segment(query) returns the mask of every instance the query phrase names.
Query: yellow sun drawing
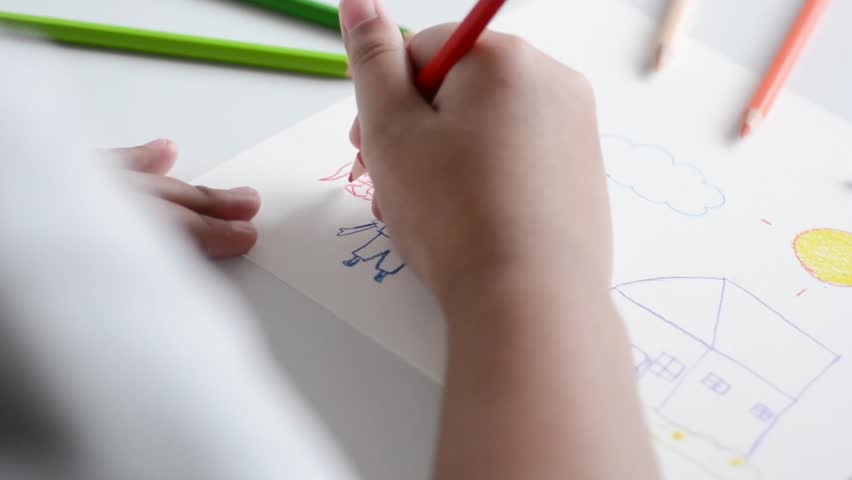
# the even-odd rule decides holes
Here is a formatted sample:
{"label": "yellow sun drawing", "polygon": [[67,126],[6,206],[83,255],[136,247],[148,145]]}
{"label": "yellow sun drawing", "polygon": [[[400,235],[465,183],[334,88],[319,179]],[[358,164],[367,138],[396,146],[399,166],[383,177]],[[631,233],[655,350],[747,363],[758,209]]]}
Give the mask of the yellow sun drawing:
{"label": "yellow sun drawing", "polygon": [[793,242],[793,247],[798,258],[803,267],[819,280],[834,285],[852,287],[852,233],[826,228],[804,231],[798,235]]}

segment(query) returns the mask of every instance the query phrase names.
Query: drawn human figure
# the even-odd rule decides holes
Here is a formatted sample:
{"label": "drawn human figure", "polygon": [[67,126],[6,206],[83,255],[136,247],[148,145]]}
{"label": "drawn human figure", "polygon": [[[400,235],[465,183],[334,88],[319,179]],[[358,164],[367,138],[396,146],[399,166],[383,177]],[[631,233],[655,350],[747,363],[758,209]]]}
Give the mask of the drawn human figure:
{"label": "drawn human figure", "polygon": [[[343,187],[347,192],[356,197],[368,201],[372,201],[374,188],[373,183],[367,174],[354,181],[348,183]],[[348,179],[353,162],[350,162],[340,167],[337,171],[328,177],[320,178],[319,181],[328,182],[344,179]]]}
{"label": "drawn human figure", "polygon": [[387,276],[396,274],[404,268],[404,263],[394,252],[387,226],[377,220],[370,223],[352,227],[340,228],[336,236],[341,237],[361,234],[370,235],[370,239],[352,251],[352,257],[342,262],[346,267],[354,267],[362,262],[366,263],[376,260],[374,267],[376,271],[373,279],[380,284]]}

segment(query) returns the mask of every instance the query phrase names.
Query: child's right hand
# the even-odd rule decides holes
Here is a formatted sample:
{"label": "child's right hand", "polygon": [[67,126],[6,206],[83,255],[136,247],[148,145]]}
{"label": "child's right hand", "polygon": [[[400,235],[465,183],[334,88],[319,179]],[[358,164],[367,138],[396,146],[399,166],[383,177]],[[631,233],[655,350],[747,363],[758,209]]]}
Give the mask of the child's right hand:
{"label": "child's right hand", "polygon": [[543,478],[657,479],[653,455],[641,414],[626,332],[610,299],[611,233],[607,195],[591,88],[583,77],[514,37],[487,32],[448,75],[432,105],[413,86],[414,71],[426,64],[450,35],[452,25],[429,29],[412,38],[407,49],[396,28],[375,5],[376,0],[343,0],[341,7],[343,31],[355,84],[359,119],[351,137],[361,152],[375,187],[375,198],[401,256],[435,294],[447,321],[447,360],[442,418],[434,471],[436,480]]}
{"label": "child's right hand", "polygon": [[376,188],[377,204],[401,254],[446,309],[455,297],[476,298],[498,281],[503,289],[508,279],[526,279],[537,284],[556,282],[567,292],[604,299],[610,281],[611,237],[605,179],[600,152],[592,89],[583,77],[515,37],[489,32],[482,35],[475,48],[452,69],[431,106],[413,86],[412,73],[425,65],[455,29],[450,24],[422,31],[409,41],[408,52],[396,28],[379,9],[374,17],[367,0],[343,1],[342,24],[356,89],[359,117],[350,137],[360,149]]}

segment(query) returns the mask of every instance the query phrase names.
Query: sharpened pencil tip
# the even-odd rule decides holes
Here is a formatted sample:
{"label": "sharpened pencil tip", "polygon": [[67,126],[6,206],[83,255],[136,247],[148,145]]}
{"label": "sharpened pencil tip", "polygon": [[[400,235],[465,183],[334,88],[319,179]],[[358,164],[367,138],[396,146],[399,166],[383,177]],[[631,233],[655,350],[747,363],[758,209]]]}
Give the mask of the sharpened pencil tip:
{"label": "sharpened pencil tip", "polygon": [[754,107],[750,107],[746,112],[742,121],[742,125],[740,133],[741,138],[744,138],[750,135],[759,128],[764,119],[764,114],[758,109]]}
{"label": "sharpened pencil tip", "polygon": [[348,182],[351,183],[354,181],[354,177],[353,177],[352,173],[350,173],[348,178]]}

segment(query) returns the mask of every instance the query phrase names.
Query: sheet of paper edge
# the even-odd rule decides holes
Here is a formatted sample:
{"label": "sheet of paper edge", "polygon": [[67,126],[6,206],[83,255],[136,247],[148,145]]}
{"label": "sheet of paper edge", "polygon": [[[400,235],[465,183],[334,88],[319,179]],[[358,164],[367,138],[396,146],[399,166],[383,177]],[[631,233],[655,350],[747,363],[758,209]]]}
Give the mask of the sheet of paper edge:
{"label": "sheet of paper edge", "polygon": [[[244,257],[260,268],[299,293],[325,311],[333,315],[363,335],[412,366],[417,370],[441,385],[443,381],[439,372],[433,372],[412,360],[410,356],[366,331],[336,314],[324,306],[309,294],[297,288],[273,272],[252,259],[250,253]],[[691,37],[683,38],[684,43],[688,45],[685,49],[700,49],[703,54],[713,57],[716,61],[728,64],[731,68],[738,69],[757,81],[759,77],[759,73],[737,62],[727,55]],[[824,108],[815,102],[803,96],[797,92],[786,89],[782,91],[781,96],[789,96],[813,107],[832,119],[841,123],[850,124],[844,117]],[[256,147],[287,133],[290,127],[244,151],[232,158],[195,178],[201,178],[222,166],[239,160],[242,155]],[[631,5],[623,4],[619,7],[631,13],[638,21],[647,22],[654,21],[651,16]],[[310,121],[315,117],[319,116],[341,104],[351,101],[351,96],[332,104],[307,117],[296,125]],[[511,15],[516,9],[529,8],[528,3],[509,8],[503,15]],[[732,123],[738,122],[738,118],[731,118]]]}

